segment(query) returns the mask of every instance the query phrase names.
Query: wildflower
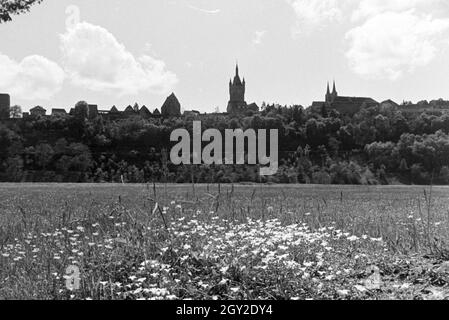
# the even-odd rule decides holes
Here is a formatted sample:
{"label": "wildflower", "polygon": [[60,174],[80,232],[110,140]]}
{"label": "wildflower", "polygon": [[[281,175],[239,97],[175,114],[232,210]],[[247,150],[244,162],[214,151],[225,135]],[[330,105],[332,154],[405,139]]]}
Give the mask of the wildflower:
{"label": "wildflower", "polygon": [[343,296],[345,296],[349,294],[349,291],[347,290],[337,290],[337,293]]}
{"label": "wildflower", "polygon": [[314,263],[312,262],[305,262],[302,264],[306,267],[310,267],[313,266]]}
{"label": "wildflower", "polygon": [[132,293],[136,295],[142,292],[144,290],[141,288],[139,288],[137,289]]}
{"label": "wildflower", "polygon": [[360,285],[355,285],[354,288],[363,293],[364,292],[368,291],[367,290],[364,286]]}

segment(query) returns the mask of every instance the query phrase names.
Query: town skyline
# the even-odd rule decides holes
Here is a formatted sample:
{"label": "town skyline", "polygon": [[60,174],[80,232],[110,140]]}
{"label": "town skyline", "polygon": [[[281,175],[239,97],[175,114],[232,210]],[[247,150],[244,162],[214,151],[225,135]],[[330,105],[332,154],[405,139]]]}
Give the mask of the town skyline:
{"label": "town skyline", "polygon": [[[231,114],[243,114],[249,110],[258,113],[263,105],[277,105],[282,106],[282,104],[264,101],[260,105],[255,102],[247,103],[246,98],[246,81],[244,76],[239,73],[239,65],[236,61],[235,70],[235,75],[229,80],[229,100],[226,107],[222,109],[216,106],[214,110],[207,110],[202,112],[196,109],[186,108],[178,99],[174,91],[164,99],[164,103],[159,106],[148,106],[144,103],[136,102],[123,105],[102,106],[95,103],[93,101],[79,100],[72,105],[61,107],[56,107],[45,105],[36,105],[25,108],[21,106],[21,110],[27,118],[32,110],[39,109],[36,114],[45,115],[47,111],[52,112],[48,115],[73,114],[77,104],[86,102],[88,106],[95,108],[95,114],[114,114],[118,112],[125,115],[132,115],[135,113],[145,117],[149,117],[153,115],[160,116],[164,107],[168,103],[176,105],[175,109],[179,110],[169,116],[179,116],[183,114],[197,114],[201,113],[208,114],[218,113]],[[293,103],[289,105],[283,105],[289,107],[296,106],[300,106],[311,111],[321,113],[322,108],[334,109],[347,114],[352,115],[364,107],[386,104],[390,106],[396,106],[403,105],[401,109],[405,110],[410,107],[410,112],[416,112],[417,108],[422,111],[428,109],[429,105],[419,106],[419,103],[423,101],[431,102],[442,101],[446,110],[448,100],[441,98],[424,99],[419,101],[404,100],[400,102],[389,99],[378,101],[369,96],[362,97],[354,95],[342,96],[337,92],[337,86],[335,78],[331,81],[327,81],[326,92],[323,101],[317,100],[312,101],[310,105],[306,105],[299,103]],[[7,102],[8,108],[18,105],[13,103],[13,99],[9,93],[0,92],[2,97],[7,97]],[[2,98],[2,106],[7,106],[4,102]],[[332,93],[330,89],[332,83]],[[339,107],[335,107],[338,103]]]}
{"label": "town skyline", "polygon": [[[299,104],[307,107],[322,96],[327,81],[336,80],[341,93],[347,96],[368,96],[380,102],[390,98],[400,104],[403,100],[415,102],[440,98],[449,99],[449,63],[446,59],[448,44],[444,39],[449,31],[449,10],[442,1],[368,1],[323,1],[319,3],[305,0],[225,2],[221,1],[134,1],[142,10],[129,8],[120,0],[102,1],[54,1],[48,0],[35,7],[29,14],[16,17],[11,23],[0,25],[0,36],[5,42],[0,48],[0,91],[11,95],[13,105],[22,105],[24,112],[37,105],[53,108],[69,108],[80,100],[85,100],[105,108],[115,105],[121,109],[136,102],[156,109],[171,92],[175,92],[185,110],[198,110],[204,112],[225,111],[228,98],[227,83],[237,60],[248,84],[246,93],[247,101],[274,103],[285,105]],[[251,12],[253,18],[249,19],[246,12]],[[375,28],[376,24],[390,28]],[[119,68],[115,65],[129,66]]]}

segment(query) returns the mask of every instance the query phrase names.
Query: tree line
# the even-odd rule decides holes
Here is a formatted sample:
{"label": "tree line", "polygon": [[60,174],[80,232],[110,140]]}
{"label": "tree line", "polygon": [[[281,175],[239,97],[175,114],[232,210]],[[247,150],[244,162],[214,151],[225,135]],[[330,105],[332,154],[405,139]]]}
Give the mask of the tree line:
{"label": "tree line", "polygon": [[[45,117],[34,119],[20,119],[0,123],[0,181],[6,182],[118,182],[141,183],[147,182],[208,183],[227,183],[250,182],[275,183],[350,184],[449,184],[449,115],[441,111],[427,112],[411,117],[394,108],[387,109],[378,107],[363,108],[353,117],[342,115],[332,109],[314,113],[299,106],[264,105],[260,114],[249,111],[244,115],[203,115],[199,118],[192,116],[164,119],[143,119],[137,116],[114,121],[100,117],[90,120],[69,116]],[[175,166],[168,161],[170,150],[174,143],[170,142],[170,133],[176,128],[186,128],[191,132],[194,120],[202,120],[202,130],[214,128],[223,132],[227,129],[277,129],[279,133],[279,171],[275,176],[260,177],[257,165],[210,165]]]}

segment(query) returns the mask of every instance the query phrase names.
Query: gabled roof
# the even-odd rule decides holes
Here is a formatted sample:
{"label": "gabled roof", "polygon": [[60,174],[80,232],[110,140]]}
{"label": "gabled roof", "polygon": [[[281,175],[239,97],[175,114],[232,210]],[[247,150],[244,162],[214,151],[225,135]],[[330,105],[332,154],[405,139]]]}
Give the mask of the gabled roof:
{"label": "gabled roof", "polygon": [[161,108],[161,112],[163,116],[177,116],[181,115],[181,106],[179,101],[174,93],[172,93],[165,101],[162,107]]}
{"label": "gabled roof", "polygon": [[37,106],[29,110],[32,111],[40,111],[38,110],[42,111],[46,111],[46,109],[44,109],[44,108],[40,106]]}
{"label": "gabled roof", "polygon": [[141,107],[139,112],[143,113],[142,112],[146,113],[151,114],[151,113],[148,108],[144,105],[144,106]]}
{"label": "gabled roof", "polygon": [[130,104],[125,110],[124,112],[129,113],[134,113],[135,112],[132,106]]}
{"label": "gabled roof", "polygon": [[119,112],[115,105],[110,109],[110,113],[118,113]]}
{"label": "gabled roof", "polygon": [[144,107],[140,108],[139,113],[140,114],[144,116],[151,116],[151,113],[146,106],[142,106]]}
{"label": "gabled roof", "polygon": [[159,110],[156,108],[153,113],[155,115],[160,115],[161,114]]}
{"label": "gabled roof", "polygon": [[338,96],[334,99],[333,103],[355,103],[359,104],[368,103],[377,103],[374,99],[365,97],[350,97]]}
{"label": "gabled roof", "polygon": [[361,107],[364,103],[368,106],[373,106],[379,104],[375,100],[371,98],[359,97],[340,97],[340,96],[335,98],[331,105],[333,108],[346,107],[350,106],[357,107]]}
{"label": "gabled roof", "polygon": [[259,111],[259,106],[254,102],[252,103],[251,103],[246,107],[249,109],[255,111]]}

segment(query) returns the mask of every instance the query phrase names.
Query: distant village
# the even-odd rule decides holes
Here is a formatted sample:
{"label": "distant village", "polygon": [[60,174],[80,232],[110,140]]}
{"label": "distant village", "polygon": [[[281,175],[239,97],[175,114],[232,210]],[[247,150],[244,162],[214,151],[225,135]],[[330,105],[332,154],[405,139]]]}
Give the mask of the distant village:
{"label": "distant village", "polygon": [[[165,101],[160,109],[155,108],[152,112],[146,105],[140,106],[136,103],[133,106],[129,105],[122,111],[115,106],[108,110],[100,110],[97,105],[81,101],[76,104],[69,112],[62,108],[55,108],[48,110],[41,106],[36,106],[25,112],[18,114],[12,109],[9,94],[0,94],[0,119],[33,119],[45,117],[60,117],[67,116],[82,117],[88,119],[93,119],[99,116],[112,120],[117,120],[134,116],[138,116],[144,119],[155,118],[169,118],[185,116],[200,116],[200,112],[195,110],[181,112],[181,104],[173,92]],[[400,111],[409,116],[415,116],[425,112],[445,112],[449,113],[449,101],[441,100],[423,101],[413,104],[410,102],[404,102],[399,104],[391,100],[387,100],[380,103],[369,97],[358,97],[342,96],[338,95],[335,80],[331,92],[329,83],[328,83],[324,101],[315,101],[306,111],[316,113],[322,113],[327,111],[334,110],[343,115],[348,116],[352,116],[364,108],[378,106],[382,109],[395,109]],[[237,64],[234,78],[229,81],[229,94],[230,98],[227,107],[227,111],[221,115],[234,114],[255,114],[260,112],[259,106],[255,103],[248,104],[245,100],[246,83],[245,79],[240,78],[238,65]]]}

